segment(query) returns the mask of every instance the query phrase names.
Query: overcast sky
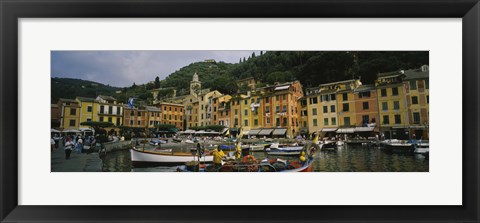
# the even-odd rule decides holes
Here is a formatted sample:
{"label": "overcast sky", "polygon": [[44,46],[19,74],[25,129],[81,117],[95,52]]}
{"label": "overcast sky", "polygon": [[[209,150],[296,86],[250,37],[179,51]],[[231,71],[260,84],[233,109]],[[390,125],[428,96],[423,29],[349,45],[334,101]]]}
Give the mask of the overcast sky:
{"label": "overcast sky", "polygon": [[[137,84],[143,84],[154,80],[157,75],[161,80],[177,70],[194,62],[204,61],[206,59],[213,59],[230,63],[238,63],[240,58],[251,56],[253,51],[51,51],[51,77],[63,77],[76,78],[93,81],[118,87],[122,87],[131,86],[134,82]],[[255,51],[256,55],[259,55],[259,51]]]}

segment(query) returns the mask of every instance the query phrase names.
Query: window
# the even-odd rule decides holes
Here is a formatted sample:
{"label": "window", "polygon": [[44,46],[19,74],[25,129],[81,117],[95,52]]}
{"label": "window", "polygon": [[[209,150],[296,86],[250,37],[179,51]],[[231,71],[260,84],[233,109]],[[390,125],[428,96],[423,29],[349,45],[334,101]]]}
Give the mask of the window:
{"label": "window", "polygon": [[139,119],[137,122],[137,125],[141,125],[141,121]]}
{"label": "window", "polygon": [[151,117],[155,116],[154,115],[154,112],[151,112]]}
{"label": "window", "polygon": [[312,108],[312,115],[317,115],[317,109],[316,108]]}
{"label": "window", "polygon": [[276,101],[279,101],[279,96],[277,94],[276,99]]}
{"label": "window", "polygon": [[120,124],[120,119],[118,117],[116,120],[116,125],[119,126]]}
{"label": "window", "polygon": [[165,115],[164,113],[163,119],[167,119],[166,113]]}
{"label": "window", "polygon": [[333,117],[331,119],[331,125],[336,125],[336,119],[337,118]]}
{"label": "window", "polygon": [[426,89],[429,89],[429,79],[426,79],[425,81],[425,85]]}
{"label": "window", "polygon": [[235,118],[234,123],[235,126],[239,125],[238,124],[238,120],[239,119]]}
{"label": "window", "polygon": [[382,109],[383,111],[387,111],[388,109],[388,103],[386,102],[382,102]]}
{"label": "window", "polygon": [[130,112],[130,116],[134,116],[134,111],[132,109]]}
{"label": "window", "polygon": [[174,111],[177,112],[177,108],[175,106]]}
{"label": "window", "polygon": [[265,103],[269,103],[269,97],[265,97]]}
{"label": "window", "polygon": [[392,89],[392,95],[394,96],[398,95],[398,89],[399,88],[395,87],[393,88]]}
{"label": "window", "polygon": [[426,98],[427,104],[429,104],[429,95],[427,95]]}
{"label": "window", "polygon": [[248,100],[246,98],[244,101],[245,106],[246,105],[248,104]]}
{"label": "window", "polygon": [[258,126],[258,119],[254,119],[254,125],[257,126]]}
{"label": "window", "polygon": [[323,106],[323,113],[328,113],[328,106]]}
{"label": "window", "polygon": [[331,108],[331,112],[334,113],[335,113],[335,109],[336,111],[335,106],[336,105],[331,105],[330,108]]}
{"label": "window", "polygon": [[115,114],[121,114],[121,112],[120,107],[117,107],[117,113]]}
{"label": "window", "polygon": [[270,124],[270,118],[266,118],[266,123],[269,124]]}
{"label": "window", "polygon": [[108,122],[113,123],[112,121],[112,117],[109,117],[108,120]]}
{"label": "window", "polygon": [[248,120],[244,120],[244,126],[248,126]]}
{"label": "window", "polygon": [[282,95],[282,99],[285,100],[286,100],[286,95]]}
{"label": "window", "polygon": [[400,105],[399,107],[399,101],[395,101],[393,102],[394,108],[394,110],[399,110]]}
{"label": "window", "polygon": [[418,97],[416,96],[412,96],[412,104],[418,104]]}
{"label": "window", "polygon": [[248,109],[245,109],[244,111],[244,115],[248,115]]}
{"label": "window", "polygon": [[283,112],[287,112],[287,106],[285,105],[281,108],[283,108],[282,111]]}
{"label": "window", "polygon": [[91,118],[87,118],[86,121],[89,122],[93,120]]}
{"label": "window", "polygon": [[369,103],[367,102],[363,102],[363,110],[368,110],[369,108]]}
{"label": "window", "polygon": [[268,106],[265,107],[266,113],[270,113],[270,107]]}
{"label": "window", "polygon": [[318,126],[317,119],[313,119],[313,126]]}
{"label": "window", "polygon": [[348,103],[344,103],[343,106],[343,111],[349,111],[349,104]]}
{"label": "window", "polygon": [[174,119],[176,120],[177,119],[177,115],[174,115]]}
{"label": "window", "polygon": [[344,101],[348,100],[348,96],[347,93],[343,93],[343,99]]}
{"label": "window", "polygon": [[75,108],[71,108],[70,111],[70,115],[76,115],[76,109]]}
{"label": "window", "polygon": [[395,124],[401,124],[401,116],[397,114],[394,116],[395,120]]}
{"label": "window", "polygon": [[389,124],[389,116],[388,115],[384,115],[383,118],[383,124]]}
{"label": "window", "polygon": [[417,85],[416,80],[411,80],[410,83],[410,90],[416,90],[417,89]]}
{"label": "window", "polygon": [[370,96],[370,91],[366,91],[368,92],[360,92],[359,94],[359,98],[369,98]]}
{"label": "window", "polygon": [[235,115],[238,115],[238,109],[235,109]]}
{"label": "window", "polygon": [[100,113],[103,114],[104,114],[104,106],[100,106]]}
{"label": "window", "polygon": [[133,120],[130,120],[130,125],[133,126]]}
{"label": "window", "polygon": [[[169,120],[173,119],[172,118],[172,115],[169,115]],[[202,115],[202,120],[203,118],[203,113]]]}
{"label": "window", "polygon": [[387,96],[387,92],[386,89],[381,89],[381,95],[382,97],[386,97]]}
{"label": "window", "polygon": [[113,114],[113,107],[111,106],[109,106],[109,110],[108,108],[109,112],[109,114]]}
{"label": "window", "polygon": [[363,115],[362,118],[362,124],[368,124],[369,120],[369,115]]}
{"label": "window", "polygon": [[318,102],[318,97],[314,97],[310,98],[310,104],[317,104]]}
{"label": "window", "polygon": [[336,100],[336,95],[334,94],[330,94],[330,100]]}
{"label": "window", "polygon": [[280,126],[280,118],[276,118],[276,126]]}
{"label": "window", "polygon": [[76,120],[70,120],[69,122],[69,126],[75,126],[76,124]]}
{"label": "window", "polygon": [[324,125],[328,125],[328,118],[324,118]]}
{"label": "window", "polygon": [[287,124],[287,118],[283,118],[283,125],[286,126]]}
{"label": "window", "polygon": [[87,106],[87,112],[92,112],[92,106]]}
{"label": "window", "polygon": [[276,106],[276,112],[279,113],[280,111],[280,106]]}
{"label": "window", "polygon": [[101,123],[102,122],[104,121],[104,117],[100,117],[99,119]]}
{"label": "window", "polygon": [[420,124],[420,113],[416,112],[413,112],[413,123],[416,124]]}
{"label": "window", "polygon": [[350,121],[350,117],[344,117],[344,125],[346,126],[350,126],[351,125]]}
{"label": "window", "polygon": [[141,112],[137,112],[137,116],[141,116]]}

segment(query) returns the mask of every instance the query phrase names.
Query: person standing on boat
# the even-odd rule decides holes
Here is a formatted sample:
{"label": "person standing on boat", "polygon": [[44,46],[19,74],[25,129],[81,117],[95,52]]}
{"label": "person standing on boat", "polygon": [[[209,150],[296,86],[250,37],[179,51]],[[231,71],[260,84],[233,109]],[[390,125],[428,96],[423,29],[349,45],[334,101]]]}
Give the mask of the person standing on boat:
{"label": "person standing on boat", "polygon": [[67,137],[66,140],[66,142],[64,146],[65,154],[65,159],[69,159],[74,145],[72,142],[70,137]]}
{"label": "person standing on boat", "polygon": [[227,156],[225,154],[220,148],[220,146],[219,146],[214,150],[212,151],[213,159],[214,164],[216,169],[219,169],[222,165],[222,159]]}

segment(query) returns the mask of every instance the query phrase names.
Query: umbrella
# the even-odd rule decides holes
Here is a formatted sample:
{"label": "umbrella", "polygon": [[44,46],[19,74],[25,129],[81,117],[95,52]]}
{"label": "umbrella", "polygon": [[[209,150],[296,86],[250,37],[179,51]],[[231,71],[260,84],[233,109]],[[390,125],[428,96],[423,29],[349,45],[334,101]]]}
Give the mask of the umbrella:
{"label": "umbrella", "polygon": [[60,133],[61,131],[55,129],[51,129],[51,133]]}
{"label": "umbrella", "polygon": [[80,131],[78,130],[72,129],[68,129],[63,131],[65,133],[80,133]]}

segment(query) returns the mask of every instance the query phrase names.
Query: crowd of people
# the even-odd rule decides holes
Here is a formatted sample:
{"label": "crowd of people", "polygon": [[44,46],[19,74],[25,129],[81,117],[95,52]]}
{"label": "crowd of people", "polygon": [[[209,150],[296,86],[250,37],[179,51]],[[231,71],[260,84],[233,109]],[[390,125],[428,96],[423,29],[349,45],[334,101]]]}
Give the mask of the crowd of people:
{"label": "crowd of people", "polygon": [[70,154],[74,151],[79,154],[84,153],[84,147],[89,145],[89,149],[93,150],[96,144],[96,140],[94,136],[71,135],[68,135],[64,137],[52,136],[51,139],[51,151],[52,153],[56,151],[59,147],[59,143],[62,142],[63,147],[65,154],[65,159],[70,159]]}

